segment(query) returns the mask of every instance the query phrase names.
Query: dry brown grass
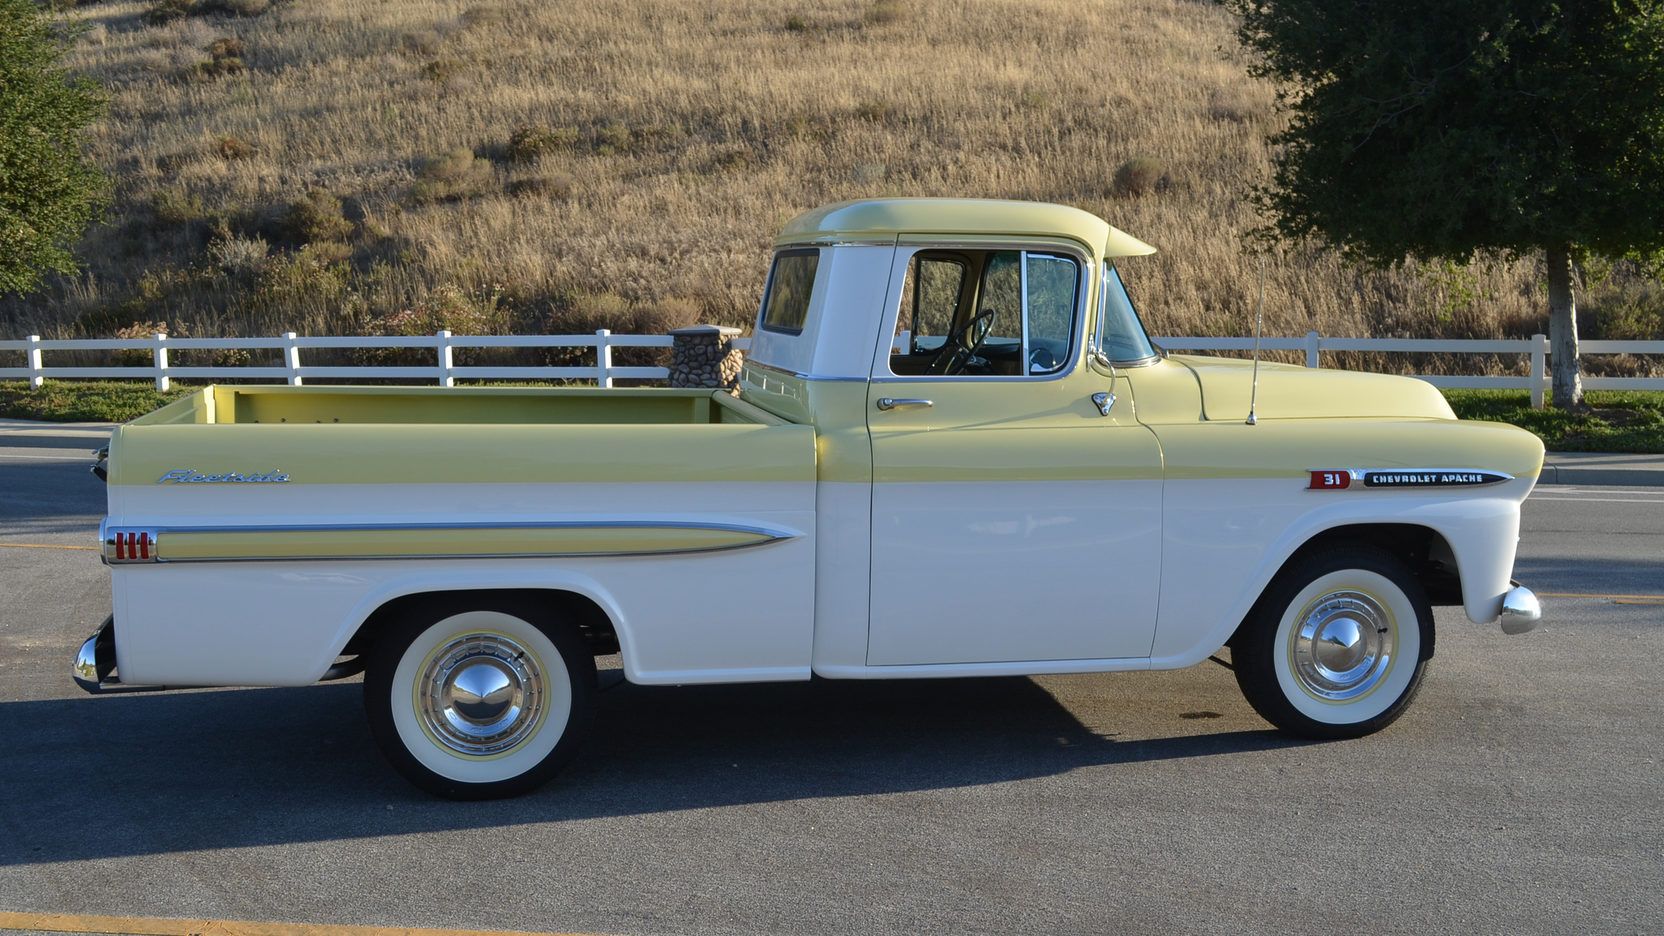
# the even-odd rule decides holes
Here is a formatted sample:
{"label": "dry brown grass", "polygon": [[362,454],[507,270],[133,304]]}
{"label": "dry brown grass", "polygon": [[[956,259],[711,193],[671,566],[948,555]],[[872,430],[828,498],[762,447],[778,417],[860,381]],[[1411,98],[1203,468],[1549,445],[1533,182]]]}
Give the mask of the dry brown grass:
{"label": "dry brown grass", "polygon": [[[1264,135],[1276,125],[1271,88],[1246,78],[1225,11],[1197,0],[1109,0],[1089,10],[1063,0],[786,0],[598,0],[579,4],[517,0],[289,0],[253,17],[201,14],[147,26],[142,2],[109,2],[82,11],[93,27],[72,62],[111,87],[112,109],[93,139],[97,156],[115,175],[120,201],[111,222],[88,237],[88,273],[49,296],[10,306],[4,332],[75,333],[133,321],[170,320],[196,334],[364,329],[404,310],[434,309],[457,296],[498,295],[507,328],[559,328],[611,308],[622,320],[650,322],[661,304],[687,317],[748,326],[761,288],[771,234],[792,214],[828,201],[883,195],[980,196],[1060,201],[1094,212],[1163,249],[1157,257],[1127,263],[1127,277],[1155,334],[1242,334],[1249,330],[1259,265],[1244,236],[1257,222],[1246,195],[1269,171]],[[1315,248],[1283,248],[1267,256],[1267,334],[1498,336],[1534,332],[1544,320],[1533,264],[1492,260],[1467,268],[1362,272]],[[341,202],[327,246],[283,243],[286,206]],[[190,74],[215,49],[237,48],[241,70],[205,81]],[[1115,181],[1118,167],[1155,167],[1154,178]]]}

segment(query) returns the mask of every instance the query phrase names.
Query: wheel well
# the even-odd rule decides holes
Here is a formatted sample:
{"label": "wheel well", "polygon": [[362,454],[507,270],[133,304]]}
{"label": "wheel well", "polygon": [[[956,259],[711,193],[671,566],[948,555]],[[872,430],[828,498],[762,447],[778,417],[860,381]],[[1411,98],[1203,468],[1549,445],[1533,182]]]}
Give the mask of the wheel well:
{"label": "wheel well", "polygon": [[575,592],[552,589],[461,589],[414,593],[389,600],[373,611],[358,628],[340,653],[344,656],[360,655],[367,651],[387,626],[412,614],[438,606],[460,610],[485,604],[523,608],[531,612],[543,612],[575,623],[594,654],[603,655],[619,652],[619,644],[616,629],[609,615],[589,597]]}
{"label": "wheel well", "polygon": [[[1423,587],[1432,606],[1450,606],[1463,604],[1456,557],[1447,540],[1437,530],[1414,524],[1373,523],[1345,525],[1320,532],[1305,542],[1286,559],[1276,574],[1313,553],[1332,549],[1345,544],[1361,544],[1382,548],[1403,560]],[[1431,658],[1433,650],[1432,634],[1423,649],[1424,657]],[[1275,574],[1265,587],[1267,591],[1276,579]]]}

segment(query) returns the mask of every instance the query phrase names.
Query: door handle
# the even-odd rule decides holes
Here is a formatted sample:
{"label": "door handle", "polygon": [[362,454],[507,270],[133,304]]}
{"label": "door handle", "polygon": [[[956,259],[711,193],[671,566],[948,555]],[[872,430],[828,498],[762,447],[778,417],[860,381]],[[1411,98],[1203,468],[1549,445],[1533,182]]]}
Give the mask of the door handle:
{"label": "door handle", "polygon": [[885,411],[906,408],[924,408],[933,407],[933,401],[928,399],[910,398],[898,398],[882,397],[877,400],[876,404],[878,409]]}

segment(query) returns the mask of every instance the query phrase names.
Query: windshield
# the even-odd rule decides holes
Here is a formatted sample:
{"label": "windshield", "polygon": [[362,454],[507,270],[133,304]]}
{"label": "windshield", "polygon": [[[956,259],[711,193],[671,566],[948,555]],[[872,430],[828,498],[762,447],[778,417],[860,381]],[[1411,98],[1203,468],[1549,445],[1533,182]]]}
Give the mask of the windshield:
{"label": "windshield", "polygon": [[1141,323],[1115,267],[1106,261],[1103,268],[1103,277],[1100,301],[1100,325],[1098,337],[1099,350],[1111,361],[1119,363],[1145,360],[1155,356],[1156,352]]}

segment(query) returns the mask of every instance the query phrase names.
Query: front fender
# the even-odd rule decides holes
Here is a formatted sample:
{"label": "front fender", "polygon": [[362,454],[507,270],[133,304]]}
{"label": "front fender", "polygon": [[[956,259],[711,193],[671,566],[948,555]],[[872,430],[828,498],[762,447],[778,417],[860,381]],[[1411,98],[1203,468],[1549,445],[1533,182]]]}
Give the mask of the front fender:
{"label": "front fender", "polygon": [[1507,591],[1518,539],[1520,503],[1534,485],[1534,478],[1519,478],[1476,491],[1431,492],[1402,490],[1307,491],[1296,479],[1169,480],[1166,492],[1162,594],[1151,665],[1162,668],[1187,666],[1203,660],[1225,643],[1279,570],[1296,551],[1315,536],[1340,527],[1368,524],[1400,524],[1427,527],[1447,540],[1458,564],[1465,613],[1478,624],[1496,621]]}

